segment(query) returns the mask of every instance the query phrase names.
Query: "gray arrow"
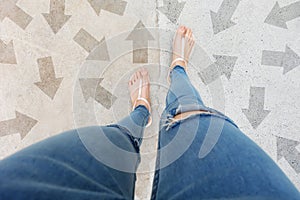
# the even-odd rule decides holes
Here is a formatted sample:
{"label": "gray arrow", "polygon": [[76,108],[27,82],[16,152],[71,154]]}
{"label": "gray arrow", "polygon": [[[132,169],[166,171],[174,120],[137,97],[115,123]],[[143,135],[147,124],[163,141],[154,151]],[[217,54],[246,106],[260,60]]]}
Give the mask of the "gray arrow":
{"label": "gray arrow", "polygon": [[51,57],[46,57],[44,58],[40,58],[37,60],[39,69],[40,79],[41,77],[41,82],[39,82],[33,83],[37,86],[48,96],[52,99],[53,99],[61,83],[63,78],[56,78],[53,64],[52,59]]}
{"label": "gray arrow", "polygon": [[148,41],[150,40],[154,40],[154,38],[149,31],[145,28],[144,24],[140,21],[139,21],[137,25],[134,28],[134,29],[129,35],[126,39],[126,40],[130,40],[133,41],[133,63],[147,63],[148,61]]}
{"label": "gray arrow", "polygon": [[183,9],[186,2],[178,2],[178,0],[163,0],[164,4],[163,6],[158,8],[158,10],[162,12],[162,13],[166,15],[166,16],[172,23],[176,23]]}
{"label": "gray arrow", "polygon": [[300,57],[290,48],[286,45],[285,50],[285,52],[276,51],[272,51],[264,50],[262,53],[262,65],[265,65],[278,66],[283,68],[283,74],[285,74],[290,71],[296,67],[300,65]]}
{"label": "gray arrow", "polygon": [[97,60],[110,61],[110,58],[105,37],[103,37],[99,43],[95,48],[89,55],[87,58],[87,60]]}
{"label": "gray arrow", "polygon": [[0,21],[3,21],[4,18],[7,17],[17,24],[17,25],[23,29],[25,29],[29,24],[32,20],[32,17],[25,12],[17,6],[16,7],[16,3],[19,1],[17,0],[5,0],[0,2]]}
{"label": "gray arrow", "polygon": [[267,23],[271,25],[287,29],[287,25],[286,22],[294,19],[298,17],[300,17],[300,1],[298,1],[296,2],[291,4],[287,6],[280,8],[278,2],[276,2],[276,3],[269,14],[265,20],[265,23]]}
{"label": "gray arrow", "polygon": [[207,85],[216,80],[221,76],[224,75],[228,78],[226,79],[230,79],[232,71],[233,71],[235,63],[236,63],[237,57],[233,56],[215,55],[213,55],[216,60],[216,62],[215,62],[203,70],[198,73],[199,77],[202,79],[203,83]]}
{"label": "gray arrow", "polygon": [[13,64],[17,64],[14,50],[13,41],[11,41],[6,45],[0,38],[0,63]]}
{"label": "gray arrow", "polygon": [[70,15],[66,15],[64,14],[65,10],[65,0],[50,0],[50,13],[43,13],[43,16],[50,26],[52,30],[55,34],[62,28],[69,19],[72,16]]}
{"label": "gray arrow", "polygon": [[279,137],[277,137],[277,160],[280,160],[283,156],[297,173],[300,173],[300,154],[298,150],[296,148],[300,143],[300,142],[283,138]]}
{"label": "gray arrow", "polygon": [[111,59],[110,58],[105,37],[102,38],[100,42],[85,30],[84,29],[80,29],[80,30],[73,39],[77,43],[89,53],[90,53],[87,58],[87,60],[99,60],[108,61]]}
{"label": "gray arrow", "polygon": [[216,34],[229,28],[232,26],[236,25],[236,23],[232,21],[231,22],[231,17],[232,17],[240,1],[241,0],[224,0],[221,5],[217,13],[210,11],[211,18],[213,27],[214,34]]}
{"label": "gray arrow", "polygon": [[90,97],[92,98],[102,105],[107,109],[111,109],[110,108],[113,104],[117,98],[117,97],[113,95],[99,84],[102,82],[103,78],[82,78],[80,79],[79,79],[82,91],[86,102],[87,102]]}
{"label": "gray arrow", "polygon": [[261,87],[251,87],[250,90],[250,96],[249,105],[249,109],[242,109],[243,113],[244,113],[254,129],[256,129],[266,117],[270,112],[269,110],[264,110],[264,104],[265,92],[265,88]]}
{"label": "gray arrow", "polygon": [[22,140],[36,124],[37,122],[38,121],[28,116],[17,111],[15,111],[16,118],[0,122],[0,136],[10,135],[12,134],[19,133],[21,137]]}
{"label": "gray arrow", "polygon": [[122,0],[88,0],[88,1],[98,16],[101,10],[102,9],[111,12],[118,15],[123,15],[127,4],[127,2]]}

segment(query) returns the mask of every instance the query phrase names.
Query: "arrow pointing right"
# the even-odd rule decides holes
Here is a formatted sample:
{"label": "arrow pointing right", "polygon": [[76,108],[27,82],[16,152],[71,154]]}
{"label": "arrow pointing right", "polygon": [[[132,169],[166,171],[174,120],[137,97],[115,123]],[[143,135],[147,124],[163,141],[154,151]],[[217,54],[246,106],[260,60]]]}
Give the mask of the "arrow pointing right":
{"label": "arrow pointing right", "polygon": [[15,111],[16,118],[0,122],[0,137],[2,136],[9,135],[17,133],[21,133],[20,134],[22,140],[36,124],[37,122],[38,121],[28,116],[17,111]]}
{"label": "arrow pointing right", "polygon": [[19,1],[17,0],[3,0],[1,1],[0,10],[0,21],[3,21],[4,18],[7,17],[17,24],[17,25],[23,29],[25,29],[29,24],[32,20],[32,17],[29,15],[16,5],[16,3]]}
{"label": "arrow pointing right", "polygon": [[283,68],[283,74],[285,74],[290,71],[296,67],[300,65],[300,58],[292,49],[287,46],[286,45],[285,52],[273,51],[264,50],[262,53],[262,59],[261,64],[264,65],[278,66]]}
{"label": "arrow pointing right", "polygon": [[216,13],[212,11],[210,12],[213,28],[214,34],[216,34],[227,29],[236,24],[232,20],[231,22],[231,17],[232,17],[240,1],[241,0],[224,0],[221,5],[217,13]]}
{"label": "arrow pointing right", "polygon": [[278,2],[276,2],[276,3],[269,14],[265,20],[265,23],[282,28],[287,29],[287,25],[286,22],[294,19],[298,17],[300,17],[300,1],[298,1],[287,6],[280,8]]}
{"label": "arrow pointing right", "polygon": [[0,38],[0,63],[13,64],[17,64],[14,50],[13,42],[12,40],[6,45]]}
{"label": "arrow pointing right", "polygon": [[81,78],[79,80],[85,101],[87,102],[90,97],[94,99],[99,103],[105,107],[106,109],[110,109],[110,108],[113,104],[117,98],[117,97],[111,94],[111,93],[101,86],[99,84],[102,82],[103,78]]}
{"label": "arrow pointing right", "polygon": [[237,57],[233,56],[217,55],[213,55],[216,60],[216,62],[212,64],[203,70],[198,73],[199,77],[202,79],[203,83],[207,85],[219,78],[220,76],[224,75],[228,78],[226,79],[230,79],[232,71],[233,71],[235,63],[236,63]]}
{"label": "arrow pointing right", "polygon": [[300,173],[300,155],[299,150],[298,152],[296,148],[300,143],[300,142],[283,138],[279,137],[277,137],[277,160],[280,160],[283,156],[297,173]]}
{"label": "arrow pointing right", "polygon": [[251,87],[250,90],[250,96],[249,105],[249,109],[242,109],[243,112],[246,116],[254,129],[256,129],[266,117],[270,112],[269,110],[264,110],[264,102],[265,92],[265,88],[261,87]]}
{"label": "arrow pointing right", "polygon": [[73,39],[76,42],[89,53],[90,53],[87,58],[87,60],[99,60],[108,61],[111,59],[110,58],[105,37],[102,38],[100,42],[85,30],[84,29],[80,29],[79,31]]}

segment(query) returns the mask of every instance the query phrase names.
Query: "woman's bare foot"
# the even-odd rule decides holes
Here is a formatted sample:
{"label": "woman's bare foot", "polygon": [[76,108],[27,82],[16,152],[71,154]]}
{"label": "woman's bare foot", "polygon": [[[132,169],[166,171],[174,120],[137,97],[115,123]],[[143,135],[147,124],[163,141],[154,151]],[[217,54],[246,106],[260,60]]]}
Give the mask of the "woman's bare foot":
{"label": "woman's bare foot", "polygon": [[[134,108],[138,106],[139,105],[144,105],[148,110],[151,114],[151,110],[150,103],[151,103],[150,98],[150,80],[148,72],[145,68],[142,68],[135,72],[131,77],[128,83],[128,85],[130,93],[131,101]],[[141,93],[139,97],[139,93],[140,83],[142,83],[141,88]],[[144,98],[146,100],[141,100]],[[144,101],[148,101],[148,103]],[[137,99],[140,98],[142,98],[141,99]]]}
{"label": "woman's bare foot", "polygon": [[[180,26],[177,30],[177,31],[174,38],[173,45],[173,55],[172,64],[170,67],[171,71],[176,65],[179,65],[185,68],[186,69],[189,58],[195,42],[191,29],[184,26]],[[174,62],[175,59],[179,59],[177,58],[181,58],[185,60],[186,61],[179,60]],[[182,38],[184,38],[184,45],[182,42]]]}

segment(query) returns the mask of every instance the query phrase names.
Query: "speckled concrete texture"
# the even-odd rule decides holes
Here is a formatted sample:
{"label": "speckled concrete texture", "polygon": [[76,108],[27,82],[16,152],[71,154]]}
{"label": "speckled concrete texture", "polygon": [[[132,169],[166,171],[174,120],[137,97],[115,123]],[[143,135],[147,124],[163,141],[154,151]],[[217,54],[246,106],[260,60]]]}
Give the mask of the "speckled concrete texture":
{"label": "speckled concrete texture", "polygon": [[141,66],[147,68],[150,74],[153,123],[146,131],[141,149],[142,161],[138,169],[136,192],[136,199],[150,199],[157,144],[159,118],[164,108],[168,84],[166,79],[172,51],[171,46],[174,33],[179,24],[183,24],[192,28],[197,43],[189,63],[188,73],[192,82],[199,91],[205,104],[223,112],[236,122],[242,131],[266,151],[275,160],[296,186],[300,190],[300,92],[300,1],[294,0],[202,0],[159,0],[153,1],[137,0],[1,0],[0,8],[0,160],[29,145],[67,130],[90,125],[103,125],[120,120],[131,111],[127,82],[132,73]]}

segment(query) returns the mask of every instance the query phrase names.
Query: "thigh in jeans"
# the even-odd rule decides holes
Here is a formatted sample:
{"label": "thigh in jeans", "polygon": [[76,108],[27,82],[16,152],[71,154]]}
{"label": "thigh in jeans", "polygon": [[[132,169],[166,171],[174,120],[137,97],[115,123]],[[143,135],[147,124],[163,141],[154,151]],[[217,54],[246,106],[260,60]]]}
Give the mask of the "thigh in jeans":
{"label": "thigh in jeans", "polygon": [[[157,163],[157,168],[153,185],[152,199],[296,199],[300,199],[299,193],[283,172],[279,168],[275,163],[265,152],[246,136],[232,123],[228,120],[217,116],[201,115],[196,115],[171,127],[168,131],[163,128],[160,130],[159,153]],[[222,131],[216,144],[208,154],[204,158],[199,157],[199,152],[212,120],[218,123],[222,126]],[[172,154],[177,153],[181,148],[183,153],[174,161],[170,163],[170,158]],[[196,133],[190,129],[197,127]],[[170,148],[173,144],[174,148]]]}

